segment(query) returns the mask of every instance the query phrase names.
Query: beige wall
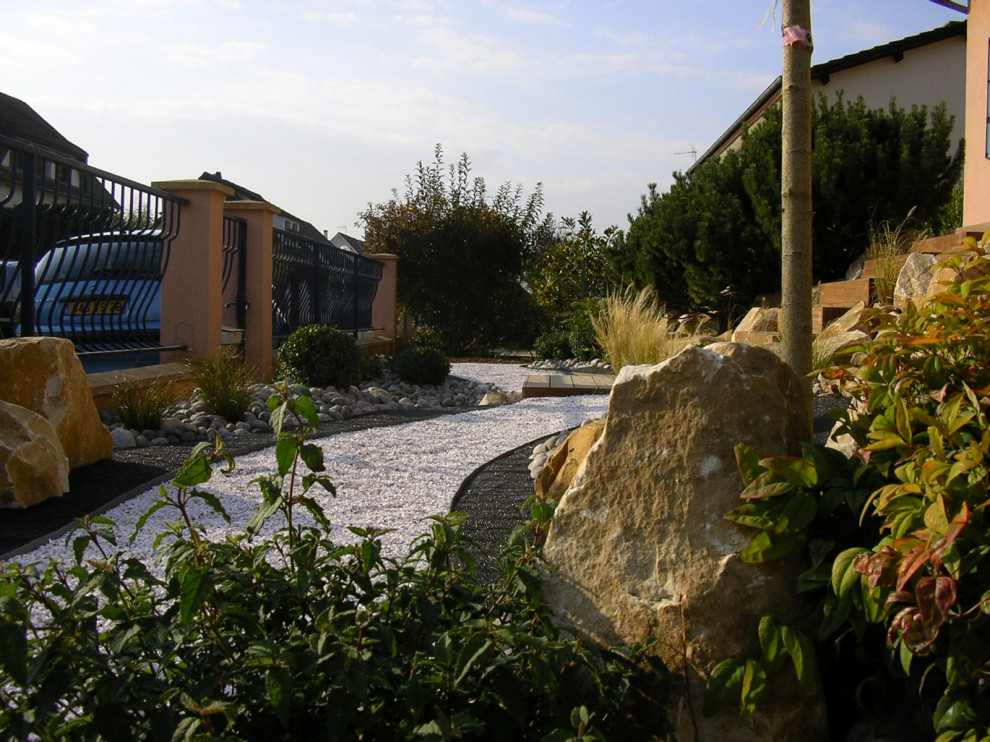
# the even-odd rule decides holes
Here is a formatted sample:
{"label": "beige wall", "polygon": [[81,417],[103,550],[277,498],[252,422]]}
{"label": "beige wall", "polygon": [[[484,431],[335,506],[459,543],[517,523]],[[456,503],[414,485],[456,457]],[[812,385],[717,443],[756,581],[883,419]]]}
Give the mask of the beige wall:
{"label": "beige wall", "polygon": [[967,82],[966,91],[968,107],[966,122],[967,154],[964,175],[964,202],[963,225],[975,225],[990,221],[990,160],[986,158],[987,139],[988,45],[990,41],[990,2],[986,0],[971,0],[968,25]]}
{"label": "beige wall", "polygon": [[899,107],[909,109],[913,105],[927,105],[930,109],[942,101],[946,102],[949,114],[955,117],[953,141],[957,142],[964,137],[966,101],[966,63],[967,47],[965,35],[960,35],[907,52],[899,63],[889,57],[832,74],[828,84],[823,86],[819,80],[812,81],[816,96],[823,91],[834,100],[840,90],[844,90],[845,101],[854,101],[862,95],[869,109],[886,108],[894,96]]}
{"label": "beige wall", "polygon": [[[930,109],[942,101],[946,102],[948,113],[956,119],[952,139],[956,143],[965,136],[967,44],[965,35],[959,35],[926,46],[906,51],[901,61],[895,62],[894,57],[887,57],[831,74],[827,85],[817,78],[811,80],[816,103],[819,95],[823,92],[834,101],[841,90],[846,101],[856,101],[861,95],[870,109],[887,108],[892,97],[896,98],[898,106],[909,110],[912,105],[927,105]],[[752,126],[760,123],[767,108],[779,104],[780,92],[779,87],[761,108],[753,114],[747,123]],[[711,155],[716,157],[728,150],[737,150],[742,144],[739,128]]]}

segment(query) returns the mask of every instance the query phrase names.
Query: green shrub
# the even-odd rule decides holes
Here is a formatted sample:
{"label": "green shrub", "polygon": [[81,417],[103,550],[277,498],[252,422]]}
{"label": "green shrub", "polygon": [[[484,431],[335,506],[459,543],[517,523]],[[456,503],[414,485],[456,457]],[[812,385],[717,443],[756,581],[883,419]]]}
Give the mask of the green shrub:
{"label": "green shrub", "polygon": [[[324,473],[322,450],[305,439],[317,419],[313,402],[283,386],[268,402],[277,436],[277,471],[256,480],[263,498],[243,534],[211,540],[192,514],[201,505],[227,516],[217,497],[198,487],[208,482],[222,453],[199,445],[151,510],[166,509],[174,523],[155,540],[161,571],[117,548],[112,523],[104,517],[86,519],[70,537],[77,563],[40,565],[4,564],[0,610],[0,728],[15,739],[280,740],[469,740],[664,739],[670,728],[661,711],[670,676],[648,647],[607,651],[557,625],[539,592],[539,546],[548,528],[552,503],[535,502],[531,527],[517,533],[502,557],[502,576],[489,588],[478,583],[458,515],[438,516],[399,560],[382,555],[381,531],[352,527],[349,544],[330,539],[331,525],[311,494],[313,486],[334,491]],[[288,415],[302,421],[293,435],[280,430]],[[257,536],[272,517],[283,525],[271,536]],[[314,525],[300,523],[300,509],[307,511]]]}
{"label": "green shrub", "polygon": [[[827,683],[838,700],[832,707],[853,708],[863,694],[900,701],[927,713],[921,735],[941,741],[985,739],[990,723],[988,696],[990,669],[990,527],[985,510],[990,497],[990,399],[990,261],[970,238],[970,254],[949,259],[960,278],[919,309],[911,305],[896,319],[880,313],[881,330],[865,348],[860,366],[835,369],[826,374],[845,382],[855,404],[835,414],[858,451],[852,459],[834,450],[806,447],[803,458],[765,459],[741,447],[738,455],[746,487],[742,504],[727,517],[759,530],[740,558],[749,562],[765,562],[805,547],[812,567],[799,577],[797,588],[817,601],[803,628],[819,642],[819,653],[830,659]],[[728,682],[717,682],[714,695],[751,704],[758,694]],[[726,660],[720,678],[738,676],[732,665],[760,660]],[[844,664],[834,658],[854,657]]]}
{"label": "green shrub", "polygon": [[362,356],[361,367],[361,380],[366,381],[378,379],[383,375],[386,364],[386,357],[380,354],[374,354],[376,355]]}
{"label": "green shrub", "polygon": [[119,417],[126,427],[138,431],[159,429],[166,414],[175,401],[175,393],[170,384],[159,379],[146,386],[119,385],[114,388],[113,395]]}
{"label": "green shrub", "polygon": [[538,357],[549,360],[564,360],[570,358],[570,339],[569,332],[562,328],[555,328],[538,337],[534,343],[533,350]]}
{"label": "green shrub", "polygon": [[362,360],[360,351],[352,335],[338,328],[316,324],[300,327],[289,336],[278,351],[276,367],[276,378],[281,379],[289,378],[312,387],[329,387],[346,388],[357,384],[361,380]]}
{"label": "green shrub", "polygon": [[391,362],[391,370],[403,381],[413,384],[421,385],[425,384],[440,385],[450,372],[450,363],[440,349],[429,347],[414,347],[405,350],[395,356]]}
{"label": "green shrub", "polygon": [[421,326],[416,329],[411,341],[411,345],[415,347],[429,347],[444,350],[444,340],[440,333],[434,328],[427,326]]}
{"label": "green shrub", "polygon": [[570,349],[570,357],[583,361],[588,361],[603,354],[597,338],[592,318],[598,315],[601,309],[601,302],[597,300],[586,300],[575,304],[574,309],[567,320],[568,334],[568,342]]}
{"label": "green shrub", "polygon": [[251,385],[253,376],[241,353],[235,348],[226,346],[209,356],[205,356],[192,360],[189,365],[193,380],[197,388],[195,395],[209,408],[211,413],[220,416],[229,422],[241,421],[252,400]]}

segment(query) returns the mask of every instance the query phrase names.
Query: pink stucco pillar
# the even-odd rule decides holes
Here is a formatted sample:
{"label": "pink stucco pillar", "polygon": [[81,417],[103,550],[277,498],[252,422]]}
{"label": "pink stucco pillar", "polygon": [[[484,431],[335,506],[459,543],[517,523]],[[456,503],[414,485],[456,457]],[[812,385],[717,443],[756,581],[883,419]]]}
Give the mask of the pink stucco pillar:
{"label": "pink stucco pillar", "polygon": [[270,380],[273,369],[272,314],[272,291],[273,253],[272,240],[273,218],[281,209],[269,203],[257,201],[234,201],[225,203],[227,212],[245,219],[246,223],[246,275],[245,298],[248,304],[245,315],[245,354],[247,362],[256,369],[264,380]]}
{"label": "pink stucco pillar", "polygon": [[967,24],[966,93],[965,129],[966,155],[964,169],[964,193],[963,226],[975,226],[990,222],[990,159],[987,155],[988,143],[988,52],[990,48],[990,2],[986,0],[973,0],[969,5]]}
{"label": "pink stucco pillar", "polygon": [[382,334],[391,339],[393,355],[395,350],[397,306],[396,290],[397,286],[397,275],[399,256],[392,254],[383,253],[367,256],[382,263],[384,267],[383,272],[372,307],[372,328],[381,328]]}
{"label": "pink stucco pillar", "polygon": [[216,182],[197,180],[177,180],[151,183],[155,187],[185,199],[190,203],[182,207],[179,232],[171,245],[167,267],[162,282],[161,341],[163,345],[183,345],[192,355],[209,355],[221,346],[223,237],[224,197],[233,194],[232,189]]}

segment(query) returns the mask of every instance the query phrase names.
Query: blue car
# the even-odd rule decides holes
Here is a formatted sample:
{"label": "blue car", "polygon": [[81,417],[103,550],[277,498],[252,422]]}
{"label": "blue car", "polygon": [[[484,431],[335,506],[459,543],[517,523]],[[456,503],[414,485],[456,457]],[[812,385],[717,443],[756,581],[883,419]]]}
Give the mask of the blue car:
{"label": "blue car", "polygon": [[159,341],[161,319],[161,289],[163,242],[160,233],[151,231],[142,233],[110,233],[79,236],[58,242],[40,259],[35,268],[35,334],[69,338],[78,346],[109,347],[125,347]]}

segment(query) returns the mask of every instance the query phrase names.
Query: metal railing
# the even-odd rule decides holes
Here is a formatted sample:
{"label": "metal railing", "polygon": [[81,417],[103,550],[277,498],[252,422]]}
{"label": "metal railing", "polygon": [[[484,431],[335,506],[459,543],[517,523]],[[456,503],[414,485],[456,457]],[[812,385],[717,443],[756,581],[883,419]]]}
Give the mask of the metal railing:
{"label": "metal railing", "polygon": [[160,344],[161,281],[168,265],[171,242],[179,231],[180,198],[0,135],[0,337],[48,335],[72,339],[80,356],[126,353],[162,348]]}
{"label": "metal railing", "polygon": [[273,230],[273,335],[277,343],[299,327],[313,323],[333,325],[354,333],[371,328],[372,306],[384,268],[380,262],[282,230]]}

